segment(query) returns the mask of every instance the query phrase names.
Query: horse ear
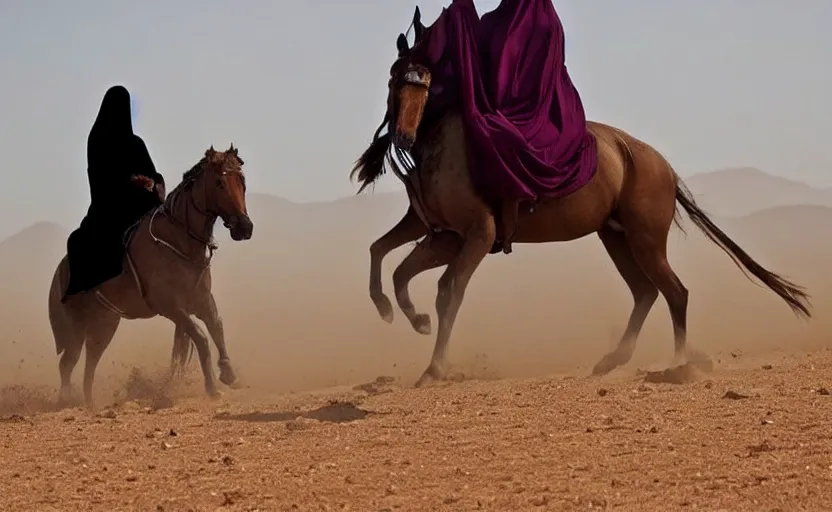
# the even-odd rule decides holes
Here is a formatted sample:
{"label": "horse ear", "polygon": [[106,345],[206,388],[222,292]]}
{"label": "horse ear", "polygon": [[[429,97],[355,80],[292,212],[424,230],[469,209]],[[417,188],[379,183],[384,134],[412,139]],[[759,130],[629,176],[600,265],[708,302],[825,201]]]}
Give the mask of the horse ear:
{"label": "horse ear", "polygon": [[415,38],[414,37],[415,44],[421,41],[423,35],[425,31],[425,27],[421,21],[421,15],[420,10],[418,6],[416,6],[413,19],[414,32]]}
{"label": "horse ear", "polygon": [[205,157],[210,157],[217,152],[215,150],[212,144],[209,149],[205,151]]}
{"label": "horse ear", "polygon": [[399,57],[403,57],[408,55],[410,50],[409,45],[406,36],[401,32],[397,39],[397,48],[399,55]]}
{"label": "horse ear", "polygon": [[233,154],[235,157],[238,156],[238,149],[233,146],[233,143],[231,143],[229,150],[229,152]]}

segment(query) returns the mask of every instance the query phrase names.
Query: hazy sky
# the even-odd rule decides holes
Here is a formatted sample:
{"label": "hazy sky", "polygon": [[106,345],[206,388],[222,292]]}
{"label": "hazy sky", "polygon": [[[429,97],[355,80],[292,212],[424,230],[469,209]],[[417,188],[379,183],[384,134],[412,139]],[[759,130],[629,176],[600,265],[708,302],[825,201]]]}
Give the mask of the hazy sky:
{"label": "hazy sky", "polygon": [[[53,220],[72,228],[81,218],[88,202],[85,155],[86,138],[105,90],[114,83],[124,83],[139,102],[135,129],[145,140],[160,171],[174,184],[211,144],[224,148],[233,141],[245,159],[251,189],[300,201],[336,198],[354,193],[347,171],[369,140],[382,115],[388,68],[394,55],[396,35],[407,28],[415,3],[409,0],[145,0],[0,0],[0,158],[5,185],[0,192],[1,237],[37,220]],[[730,166],[751,166],[818,185],[831,185],[832,87],[832,3],[828,0],[700,0],[693,2],[662,0],[555,0],[566,30],[568,67],[591,119],[612,123],[657,146],[683,175]],[[426,21],[430,23],[449,0],[425,0],[420,3]],[[493,9],[498,0],[479,0],[480,11]],[[393,177],[377,190],[398,188]]]}

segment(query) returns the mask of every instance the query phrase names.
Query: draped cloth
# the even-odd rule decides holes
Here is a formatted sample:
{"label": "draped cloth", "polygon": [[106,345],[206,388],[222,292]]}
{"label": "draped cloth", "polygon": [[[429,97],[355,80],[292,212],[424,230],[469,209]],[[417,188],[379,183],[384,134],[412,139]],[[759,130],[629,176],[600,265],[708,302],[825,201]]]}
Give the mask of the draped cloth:
{"label": "draped cloth", "polygon": [[133,132],[130,95],[123,86],[113,86],[106,93],[87,141],[87,171],[91,200],[88,212],[77,229],[71,233],[67,242],[67,253],[70,270],[70,278],[64,297],[87,291],[121,274],[125,252],[123,240],[126,231],[150,210],[162,203],[156,192],[146,190],[132,182],[132,176],[142,176],[152,179],[155,183],[164,185],[164,178],[156,169],[143,140]]}
{"label": "draped cloth", "polygon": [[497,8],[479,18],[472,0],[454,0],[428,29],[413,49],[412,62],[428,66],[432,74],[431,90],[424,118],[426,122],[435,121],[451,108],[459,108],[465,127],[472,180],[486,198],[493,200],[513,199],[534,201],[565,196],[584,186],[594,175],[597,159],[595,138],[588,132],[583,106],[578,93],[570,79],[565,65],[564,32],[551,0],[503,0]]}

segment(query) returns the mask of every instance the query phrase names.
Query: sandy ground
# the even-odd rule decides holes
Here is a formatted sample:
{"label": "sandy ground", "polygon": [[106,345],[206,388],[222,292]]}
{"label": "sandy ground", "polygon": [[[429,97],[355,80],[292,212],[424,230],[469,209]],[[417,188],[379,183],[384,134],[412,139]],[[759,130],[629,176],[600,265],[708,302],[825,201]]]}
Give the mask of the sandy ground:
{"label": "sandy ground", "polygon": [[[98,368],[95,391],[99,410],[53,410],[59,372],[44,302],[52,272],[64,249],[65,233],[43,226],[0,248],[0,484],[0,510],[66,511],[79,510],[345,510],[364,511],[683,510],[832,510],[832,397],[823,388],[832,390],[832,293],[828,270],[832,247],[819,233],[831,232],[832,216],[814,209],[741,224],[725,222],[726,229],[764,265],[810,287],[816,316],[809,322],[799,322],[775,295],[748,282],[725,255],[696,232],[671,234],[670,261],[690,290],[689,340],[715,358],[716,371],[681,384],[654,382],[650,371],[664,369],[672,358],[672,331],[665,301],[659,300],[649,317],[631,364],[604,378],[589,377],[591,367],[620,337],[633,301],[595,236],[574,243],[517,247],[511,257],[489,257],[470,284],[448,355],[463,380],[418,390],[411,387],[430,358],[434,338],[415,334],[399,312],[392,326],[380,321],[367,296],[367,246],[396,220],[403,210],[385,206],[384,215],[362,206],[351,213],[318,205],[319,225],[294,229],[281,211],[260,213],[279,224],[258,223],[258,237],[244,244],[224,243],[215,261],[214,288],[236,370],[249,388],[229,391],[217,402],[204,397],[194,363],[186,383],[176,389],[162,388],[158,375],[170,355],[173,327],[163,319],[123,323]],[[437,270],[413,282],[413,299],[421,311],[433,313]],[[383,277],[388,294],[392,269],[408,248],[389,255]],[[74,373],[79,385],[83,360]]]}
{"label": "sandy ground", "polygon": [[0,510],[362,510],[707,510],[832,510],[832,350],[821,349],[803,353],[733,354],[722,360],[717,371],[681,385],[649,382],[652,375],[633,368],[602,378],[566,374],[532,379],[471,380],[414,389],[409,384],[382,377],[367,385],[302,393],[265,395],[252,390],[228,391],[216,402],[201,396],[194,381],[171,402],[153,394],[153,384],[135,372],[126,389],[133,395],[95,413],[80,409],[46,412],[8,412],[17,397],[19,407],[48,407],[46,398],[39,406],[32,390],[6,388],[4,399]]}

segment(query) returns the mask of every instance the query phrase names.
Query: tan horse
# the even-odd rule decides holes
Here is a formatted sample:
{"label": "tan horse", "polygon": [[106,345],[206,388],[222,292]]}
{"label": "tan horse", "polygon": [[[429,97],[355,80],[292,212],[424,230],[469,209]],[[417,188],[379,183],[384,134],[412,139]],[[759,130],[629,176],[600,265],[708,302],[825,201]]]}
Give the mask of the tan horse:
{"label": "tan horse", "polygon": [[[414,276],[429,269],[448,265],[438,282],[436,305],[439,325],[432,360],[417,384],[446,377],[445,356],[452,329],[470,278],[496,242],[495,206],[484,201],[473,185],[467,161],[465,134],[460,114],[452,110],[433,127],[420,126],[422,112],[428,97],[429,70],[410,61],[407,40],[399,36],[399,61],[392,67],[388,103],[388,134],[379,137],[380,128],[352,171],[364,188],[383,175],[385,156],[407,189],[411,205],[403,219],[370,247],[370,296],[383,319],[392,322],[392,307],[381,286],[381,261],[392,249],[426,236],[394,271],[393,279],[398,304],[417,332],[430,334],[430,316],[417,313],[409,297],[408,283]],[[800,287],[759,265],[706,216],[664,157],[652,147],[617,128],[589,121],[588,128],[597,140],[597,172],[587,185],[570,195],[521,209],[515,243],[538,243],[570,241],[596,232],[634,297],[634,305],[625,331],[616,348],[597,363],[592,373],[605,374],[631,360],[639,332],[659,292],[666,298],[671,313],[675,340],[675,364],[698,364],[707,369],[713,366],[709,357],[689,347],[686,341],[687,290],[667,261],[666,244],[671,223],[678,220],[677,202],[710,240],[726,251],[739,266],[781,297],[798,315],[810,316],[807,293]],[[397,162],[393,152],[412,149],[419,168]]]}
{"label": "tan horse", "polygon": [[184,365],[190,346],[188,338],[194,341],[203,373],[206,392],[212,396],[218,395],[210,360],[210,348],[204,332],[192,319],[192,314],[205,323],[219,353],[220,381],[227,385],[234,385],[236,378],[226,347],[223,326],[211,290],[210,260],[215,248],[212,235],[217,217],[221,218],[234,240],[246,240],[252,237],[253,224],[248,215],[245,198],[245,180],[242,170],[243,162],[233,145],[226,152],[217,152],[211,147],[194,167],[183,175],[182,182],[167,197],[163,205],[146,215],[129,235],[123,273],[88,292],[71,297],[63,304],[61,298],[70,276],[66,256],[58,265],[51,284],[49,300],[49,315],[58,355],[62,354],[59,365],[61,384],[59,403],[66,404],[71,394],[71,375],[83,347],[87,346],[83,386],[86,405],[93,406],[92,388],[96,366],[115,333],[122,319],[147,319],[160,315],[172,321],[176,327],[172,366]]}

